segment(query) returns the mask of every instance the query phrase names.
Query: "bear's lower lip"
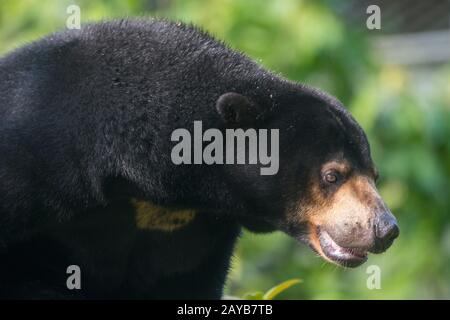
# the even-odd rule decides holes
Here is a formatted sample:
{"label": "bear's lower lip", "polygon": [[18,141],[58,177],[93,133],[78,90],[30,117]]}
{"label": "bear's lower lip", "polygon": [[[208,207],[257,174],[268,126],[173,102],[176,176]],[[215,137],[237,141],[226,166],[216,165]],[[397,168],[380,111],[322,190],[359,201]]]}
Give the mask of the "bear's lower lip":
{"label": "bear's lower lip", "polygon": [[329,259],[338,264],[342,266],[349,267],[356,267],[364,263],[367,259],[367,251],[359,248],[348,248],[339,246],[326,231],[319,228],[317,228],[318,235],[319,241],[323,254]]}

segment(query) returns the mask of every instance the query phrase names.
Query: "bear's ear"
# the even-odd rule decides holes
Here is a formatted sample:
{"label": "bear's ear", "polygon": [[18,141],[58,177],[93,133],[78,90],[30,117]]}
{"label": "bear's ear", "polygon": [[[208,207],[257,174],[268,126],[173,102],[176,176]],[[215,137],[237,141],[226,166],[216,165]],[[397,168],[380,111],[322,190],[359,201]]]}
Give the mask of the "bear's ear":
{"label": "bear's ear", "polygon": [[233,92],[229,92],[224,94],[219,97],[216,103],[216,109],[219,114],[224,122],[229,125],[234,126],[244,126],[253,124],[256,120],[260,112],[258,106],[254,103],[248,98],[243,95]]}

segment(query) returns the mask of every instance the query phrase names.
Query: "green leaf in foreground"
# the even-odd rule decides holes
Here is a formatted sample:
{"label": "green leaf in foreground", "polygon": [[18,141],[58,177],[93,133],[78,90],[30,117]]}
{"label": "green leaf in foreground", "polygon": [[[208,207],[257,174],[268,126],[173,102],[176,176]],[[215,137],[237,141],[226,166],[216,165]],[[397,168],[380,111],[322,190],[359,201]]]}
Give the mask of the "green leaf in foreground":
{"label": "green leaf in foreground", "polygon": [[278,295],[289,288],[293,286],[302,282],[302,280],[300,279],[292,279],[284,282],[272,288],[265,293],[262,298],[264,300],[272,300]]}

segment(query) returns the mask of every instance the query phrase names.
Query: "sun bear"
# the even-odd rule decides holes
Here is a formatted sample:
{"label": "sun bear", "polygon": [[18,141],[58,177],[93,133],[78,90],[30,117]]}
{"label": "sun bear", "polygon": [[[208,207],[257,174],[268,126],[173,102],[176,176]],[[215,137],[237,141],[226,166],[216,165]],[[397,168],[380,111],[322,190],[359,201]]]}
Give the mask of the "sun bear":
{"label": "sun bear", "polygon": [[[53,34],[18,49],[0,59],[0,298],[77,299],[114,298],[164,299],[169,298],[220,298],[235,244],[243,228],[256,232],[281,231],[310,247],[328,261],[344,266],[355,267],[366,261],[368,252],[377,253],[385,251],[399,234],[397,222],[376,190],[377,171],[370,156],[369,143],[362,129],[338,100],[318,90],[288,80],[265,69],[241,53],[235,51],[194,26],[160,20],[137,19],[97,23]],[[174,147],[183,139],[173,133],[178,129],[190,131],[200,120],[204,133],[202,140],[186,142],[205,150],[214,142],[206,158],[196,162],[198,154],[179,149],[173,160]],[[219,149],[219,137],[228,135],[230,129],[243,135],[245,151],[236,143]],[[78,288],[67,285],[71,265],[80,269]],[[251,132],[258,134],[258,145],[254,146]],[[264,162],[269,155],[277,164]]]}

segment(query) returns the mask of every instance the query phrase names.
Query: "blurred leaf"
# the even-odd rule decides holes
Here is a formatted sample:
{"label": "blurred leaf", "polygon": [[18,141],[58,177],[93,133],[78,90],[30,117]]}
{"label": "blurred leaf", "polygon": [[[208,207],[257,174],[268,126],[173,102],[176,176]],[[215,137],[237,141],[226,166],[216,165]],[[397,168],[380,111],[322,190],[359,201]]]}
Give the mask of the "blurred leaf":
{"label": "blurred leaf", "polygon": [[292,279],[284,282],[272,288],[265,293],[263,297],[264,300],[273,300],[276,296],[293,286],[302,282],[300,279]]}

